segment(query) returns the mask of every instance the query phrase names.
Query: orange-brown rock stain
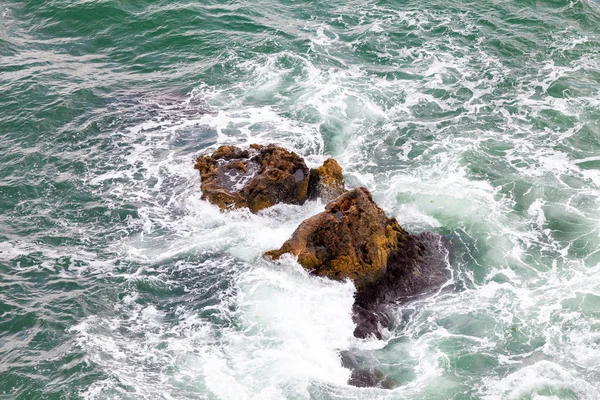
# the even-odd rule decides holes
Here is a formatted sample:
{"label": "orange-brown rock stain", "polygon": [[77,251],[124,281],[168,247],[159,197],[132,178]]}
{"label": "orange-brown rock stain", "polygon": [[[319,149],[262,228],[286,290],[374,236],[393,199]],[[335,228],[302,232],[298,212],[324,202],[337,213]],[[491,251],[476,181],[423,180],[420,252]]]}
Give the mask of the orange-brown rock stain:
{"label": "orange-brown rock stain", "polygon": [[284,252],[296,255],[301,265],[317,275],[337,280],[352,279],[358,288],[376,281],[385,274],[390,253],[397,250],[407,233],[398,225],[397,220],[388,218],[383,211],[377,206],[366,188],[355,188],[328,204],[325,211],[304,221],[280,249],[264,253],[277,260]]}
{"label": "orange-brown rock stain", "polygon": [[309,196],[311,199],[320,198],[326,203],[333,200],[346,192],[344,181],[344,177],[341,166],[337,162],[336,160],[329,158],[319,167],[310,171]]}

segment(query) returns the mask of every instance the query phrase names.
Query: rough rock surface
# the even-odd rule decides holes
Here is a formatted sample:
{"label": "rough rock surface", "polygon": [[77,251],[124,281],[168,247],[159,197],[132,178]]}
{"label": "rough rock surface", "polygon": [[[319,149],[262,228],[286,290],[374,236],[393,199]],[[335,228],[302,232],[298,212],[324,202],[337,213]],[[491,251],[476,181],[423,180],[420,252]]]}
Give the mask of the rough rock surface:
{"label": "rough rock surface", "polygon": [[328,203],[346,192],[344,185],[344,177],[341,166],[334,159],[329,158],[320,167],[310,170],[309,191],[309,198],[311,199],[321,198],[323,202]]}
{"label": "rough rock surface", "polygon": [[450,274],[448,267],[452,249],[452,245],[448,239],[431,232],[427,232],[417,235],[410,235],[401,251],[393,252],[389,257],[386,273],[382,279],[357,290],[353,307],[353,320],[357,325],[353,336],[364,338],[371,336],[382,339],[381,330],[389,326],[390,321],[387,316],[386,309],[390,304],[402,304],[432,294],[448,281]]}
{"label": "rough rock surface", "polygon": [[382,279],[386,271],[389,257],[403,246],[409,234],[401,228],[395,219],[390,219],[374,202],[367,188],[360,187],[349,191],[328,204],[325,211],[302,222],[289,240],[284,243],[281,249],[269,252],[265,254],[277,260],[283,253],[291,253],[297,256],[300,264],[315,274],[337,280],[351,279],[359,289]]}
{"label": "rough rock surface", "polygon": [[254,213],[278,203],[297,204],[303,204],[308,196],[309,170],[301,157],[296,154],[276,145],[251,145],[249,149],[243,150],[234,146],[221,146],[211,155],[198,156],[194,167],[200,171],[201,180],[202,198],[207,200],[223,209],[248,207]]}
{"label": "rough rock surface", "polygon": [[337,280],[352,279],[357,289],[354,306],[355,336],[362,338],[372,335],[381,338],[381,328],[388,324],[383,308],[386,304],[406,300],[438,288],[447,280],[446,251],[439,236],[431,233],[410,236],[394,218],[388,218],[382,209],[376,205],[367,189],[360,187],[343,194],[327,205],[325,211],[302,222],[289,240],[278,250],[270,251],[264,254],[275,259],[286,253],[296,255],[300,264],[314,274]]}
{"label": "rough rock surface", "polygon": [[223,209],[248,207],[254,213],[278,203],[296,204],[301,205],[308,199],[312,200],[320,198],[327,203],[345,192],[343,171],[335,159],[328,159],[318,168],[309,170],[301,157],[296,154],[276,145],[265,146],[254,144],[245,150],[234,146],[221,146],[211,155],[203,155],[196,159],[195,168],[200,170],[202,197]]}

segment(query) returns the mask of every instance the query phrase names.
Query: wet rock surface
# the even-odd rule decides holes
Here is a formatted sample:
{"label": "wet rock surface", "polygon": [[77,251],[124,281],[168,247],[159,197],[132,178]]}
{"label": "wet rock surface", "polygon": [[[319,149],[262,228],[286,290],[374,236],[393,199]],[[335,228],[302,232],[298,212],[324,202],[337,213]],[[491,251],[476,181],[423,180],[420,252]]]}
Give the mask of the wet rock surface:
{"label": "wet rock surface", "polygon": [[386,376],[379,370],[375,368],[369,368],[367,369],[357,369],[352,371],[348,384],[353,386],[360,387],[377,387],[387,389],[392,389],[398,386],[398,382],[391,378]]}
{"label": "wet rock surface", "polygon": [[302,158],[295,153],[275,145],[251,145],[249,149],[241,149],[234,146],[221,146],[211,155],[199,156],[194,167],[200,172],[201,180],[202,198],[207,200],[223,209],[248,207],[254,213],[279,203],[294,204],[303,204],[308,196],[309,170]]}
{"label": "wet rock surface", "polygon": [[389,254],[386,274],[378,281],[359,288],[355,295],[355,302],[353,306],[353,321],[357,324],[354,336],[360,338],[374,337],[382,339],[381,330],[388,327],[390,322],[386,310],[392,304],[399,305],[431,295],[440,289],[450,277],[448,256],[452,245],[447,239],[431,232],[426,232],[418,235],[409,235],[403,247]]}
{"label": "wet rock surface", "polygon": [[385,306],[391,303],[401,303],[438,289],[448,278],[447,261],[447,251],[440,236],[432,233],[411,235],[402,228],[394,218],[388,218],[373,200],[368,190],[360,187],[343,194],[327,205],[325,211],[302,222],[289,240],[278,250],[268,251],[265,255],[276,259],[287,253],[297,256],[299,263],[312,273],[336,280],[352,279],[357,289],[354,307],[355,336],[361,338],[374,337],[381,338],[381,330],[390,324],[385,312]]}
{"label": "wet rock surface", "polygon": [[344,177],[341,166],[334,159],[329,158],[320,167],[310,170],[309,191],[309,198],[311,199],[321,198],[323,202],[328,203],[346,192],[344,184]]}
{"label": "wet rock surface", "polygon": [[243,149],[233,146],[221,146],[211,155],[202,155],[196,159],[195,169],[199,170],[201,179],[202,198],[224,209],[248,207],[254,213],[279,203],[302,205],[307,199],[313,200],[320,198],[327,203],[345,192],[343,171],[335,159],[328,159],[318,168],[309,170],[302,158],[295,153],[273,144],[266,146],[254,144],[247,149]]}

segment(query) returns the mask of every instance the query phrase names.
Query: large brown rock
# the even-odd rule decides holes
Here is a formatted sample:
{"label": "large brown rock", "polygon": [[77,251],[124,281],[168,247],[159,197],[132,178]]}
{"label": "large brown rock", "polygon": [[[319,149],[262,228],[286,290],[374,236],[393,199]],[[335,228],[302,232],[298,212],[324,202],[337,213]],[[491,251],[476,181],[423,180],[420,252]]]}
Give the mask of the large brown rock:
{"label": "large brown rock", "polygon": [[278,250],[268,251],[265,255],[276,259],[287,253],[295,255],[302,266],[314,274],[337,280],[351,279],[357,288],[353,318],[356,324],[355,336],[362,338],[370,336],[381,337],[381,329],[389,323],[382,306],[394,302],[405,301],[438,288],[447,280],[446,257],[447,253],[439,235],[428,233],[412,236],[402,228],[394,218],[388,218],[382,209],[378,207],[367,189],[360,186],[340,196],[328,204],[325,211],[302,222],[289,240]]}
{"label": "large brown rock", "polygon": [[303,204],[308,196],[309,170],[301,157],[296,154],[276,145],[263,146],[259,145],[251,145],[249,149],[241,149],[234,146],[221,146],[211,155],[205,155],[198,157],[194,167],[200,171],[201,180],[202,198],[207,200],[223,209],[230,208],[241,208],[246,207],[255,213],[278,203],[297,204]]}
{"label": "large brown rock", "polygon": [[289,240],[278,250],[267,252],[266,255],[276,259],[286,252],[296,255],[300,264],[315,274],[337,280],[352,279],[358,288],[366,287],[368,283],[376,282],[384,276],[387,266],[387,261],[391,253],[401,248],[408,235],[399,225],[395,219],[391,219],[376,205],[367,189],[360,187],[349,191],[328,204],[325,211],[302,222]]}

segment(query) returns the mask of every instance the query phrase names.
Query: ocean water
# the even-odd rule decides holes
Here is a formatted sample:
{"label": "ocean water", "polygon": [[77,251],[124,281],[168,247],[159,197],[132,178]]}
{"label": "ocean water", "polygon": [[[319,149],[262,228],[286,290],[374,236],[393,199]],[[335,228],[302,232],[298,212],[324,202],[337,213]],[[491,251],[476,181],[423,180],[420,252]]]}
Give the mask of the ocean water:
{"label": "ocean water", "polygon": [[[7,0],[0,3],[0,399],[600,399],[600,4],[594,0],[353,0],[345,1],[233,0]],[[319,201],[299,206],[279,205],[253,216],[248,211],[222,212],[202,200],[194,158],[222,144],[242,145],[276,143],[300,153],[313,167],[332,155],[344,167],[348,186],[367,186],[381,206],[411,232],[433,231],[448,236],[456,246],[447,291],[394,309],[394,321],[382,340],[358,340],[352,336],[353,284],[310,277],[290,257],[273,264],[260,255],[281,245],[302,220],[324,209]],[[376,367],[400,384],[395,390],[347,386],[350,371],[341,364],[341,351],[350,351],[363,367]]]}

